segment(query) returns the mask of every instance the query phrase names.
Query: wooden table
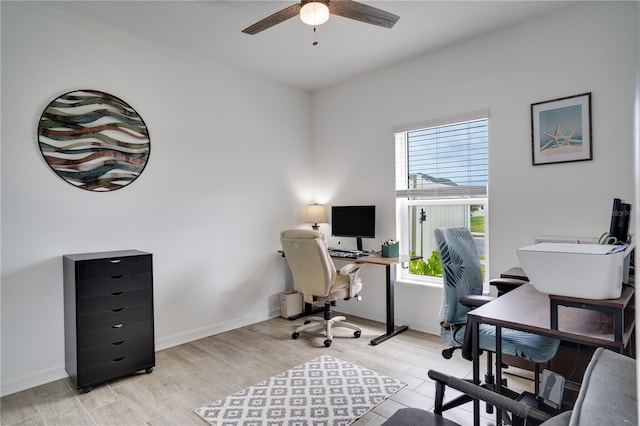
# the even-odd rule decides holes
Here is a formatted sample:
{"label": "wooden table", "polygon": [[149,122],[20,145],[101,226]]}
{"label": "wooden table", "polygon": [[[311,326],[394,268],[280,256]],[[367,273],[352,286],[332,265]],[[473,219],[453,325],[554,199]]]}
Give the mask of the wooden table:
{"label": "wooden table", "polygon": [[[614,317],[612,313],[561,305],[557,306],[557,326],[552,328],[551,300],[548,294],[538,292],[531,284],[528,283],[468,313],[470,321],[473,343],[473,383],[479,383],[480,372],[479,363],[479,324],[490,324],[496,326],[496,383],[501,383],[501,328],[504,327],[557,338],[561,340],[594,346],[602,346],[623,352],[632,338],[635,328],[635,310],[633,301],[634,287],[627,287],[621,298],[624,308],[624,328],[620,340],[615,334]],[[474,400],[474,425],[479,423],[479,402]],[[615,302],[620,306],[620,301]]]}
{"label": "wooden table", "polygon": [[[624,285],[620,297],[616,299],[597,300],[556,295],[550,295],[538,292],[530,284],[526,295],[518,296],[519,299],[525,297],[546,313],[544,306],[544,298],[549,306],[549,315],[539,315],[526,331],[532,331],[537,327],[538,332],[547,328],[558,331],[554,336],[566,341],[585,343],[585,339],[590,341],[593,346],[604,346],[621,352],[626,348],[635,329],[635,311],[634,294],[635,280],[631,280],[629,285]],[[514,278],[529,281],[521,268],[515,267],[502,273],[501,278]],[[527,309],[526,303],[523,307],[517,307],[517,311],[521,312],[522,308]]]}
{"label": "wooden table", "polygon": [[614,322],[613,315],[609,315],[605,312],[562,306],[558,306],[558,327],[552,327],[551,316],[551,297],[547,294],[538,292],[529,282],[528,283],[468,313],[477,322],[526,331],[558,338],[564,340],[596,346],[603,346],[619,351],[623,350],[627,345],[635,328],[635,308],[630,302],[634,292],[633,287],[625,287],[622,298],[606,301],[613,305],[622,306],[621,300],[627,300],[627,313],[622,340],[617,340],[614,331]]}

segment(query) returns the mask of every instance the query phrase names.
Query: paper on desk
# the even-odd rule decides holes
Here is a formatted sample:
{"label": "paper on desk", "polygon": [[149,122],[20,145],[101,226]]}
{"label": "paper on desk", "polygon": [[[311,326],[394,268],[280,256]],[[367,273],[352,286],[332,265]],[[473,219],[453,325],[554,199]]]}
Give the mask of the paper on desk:
{"label": "paper on desk", "polygon": [[613,247],[609,253],[610,254],[616,253],[623,252],[626,250],[629,245],[630,244],[622,244],[620,245],[615,245],[611,247]]}
{"label": "paper on desk", "polygon": [[587,254],[596,255],[603,255],[616,253],[625,251],[629,244],[619,245],[582,244],[562,243],[541,243],[519,249],[525,251],[534,251],[545,252],[564,253]]}

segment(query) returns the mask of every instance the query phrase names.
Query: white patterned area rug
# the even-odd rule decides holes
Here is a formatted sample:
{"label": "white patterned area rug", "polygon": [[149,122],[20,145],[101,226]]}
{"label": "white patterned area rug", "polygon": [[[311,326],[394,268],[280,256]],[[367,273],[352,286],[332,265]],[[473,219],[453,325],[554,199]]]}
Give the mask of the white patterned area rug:
{"label": "white patterned area rug", "polygon": [[381,402],[402,388],[406,384],[373,371],[327,355],[323,355],[227,397],[194,410],[198,415],[211,424],[218,426],[269,426],[290,425],[295,426],[348,425],[369,411]]}

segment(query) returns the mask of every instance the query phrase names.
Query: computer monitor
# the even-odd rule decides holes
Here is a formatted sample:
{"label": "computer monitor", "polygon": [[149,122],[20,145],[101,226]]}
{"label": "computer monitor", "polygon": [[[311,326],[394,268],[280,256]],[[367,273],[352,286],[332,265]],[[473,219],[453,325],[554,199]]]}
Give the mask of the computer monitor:
{"label": "computer monitor", "polygon": [[362,242],[362,238],[375,238],[375,205],[364,205],[362,206],[332,206],[331,224],[332,230],[332,236],[341,237],[356,237],[357,250],[363,250]]}
{"label": "computer monitor", "polygon": [[631,211],[631,205],[624,202],[620,199],[614,197],[613,203],[610,228],[609,234],[617,239],[619,242],[624,243],[628,242],[628,234]]}

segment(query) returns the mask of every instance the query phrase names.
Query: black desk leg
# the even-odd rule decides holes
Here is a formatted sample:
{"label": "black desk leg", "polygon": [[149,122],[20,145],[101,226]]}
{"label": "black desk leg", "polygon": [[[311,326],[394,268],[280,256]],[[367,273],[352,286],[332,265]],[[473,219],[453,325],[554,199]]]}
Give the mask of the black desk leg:
{"label": "black desk leg", "polygon": [[389,339],[390,338],[407,330],[408,326],[403,326],[395,327],[394,310],[394,295],[395,273],[396,270],[394,265],[386,265],[386,333],[370,341],[371,345],[377,345]]}
{"label": "black desk leg", "polygon": [[[495,352],[496,365],[495,369],[496,373],[495,388],[497,393],[502,394],[502,346],[501,327],[497,325],[495,327],[495,342],[496,354]],[[502,424],[502,410],[498,408],[496,411],[496,424]]]}
{"label": "black desk leg", "polygon": [[558,328],[558,305],[556,300],[552,299],[550,305],[550,321],[551,329],[557,330]]}
{"label": "black desk leg", "polygon": [[623,342],[624,322],[624,310],[618,309],[613,311],[614,327],[614,340],[617,342]]}
{"label": "black desk leg", "polygon": [[[470,323],[472,335],[472,354],[473,376],[473,383],[479,386],[480,382],[480,367],[479,360],[480,356],[479,341],[479,323],[472,319]],[[474,426],[479,426],[480,422],[480,401],[477,399],[473,399],[473,410]]]}

